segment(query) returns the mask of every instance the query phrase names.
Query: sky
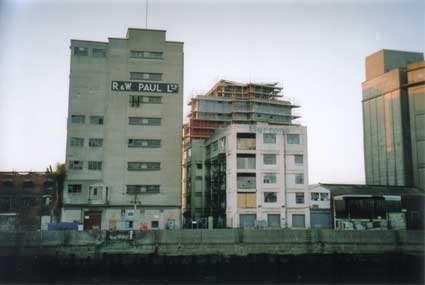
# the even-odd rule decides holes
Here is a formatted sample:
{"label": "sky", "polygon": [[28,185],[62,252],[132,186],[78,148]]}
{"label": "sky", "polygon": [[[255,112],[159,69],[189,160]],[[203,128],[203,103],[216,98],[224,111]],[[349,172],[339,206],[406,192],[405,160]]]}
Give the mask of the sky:
{"label": "sky", "polygon": [[[301,106],[297,111],[301,116],[301,123],[307,126],[308,140],[309,183],[364,183],[364,169],[361,98],[361,84],[365,79],[365,57],[383,48],[410,51],[425,52],[425,1],[198,1],[150,1],[148,7],[148,28],[167,30],[167,41],[184,41],[184,114],[188,111],[186,103],[191,96],[208,91],[217,80],[222,79],[246,82],[278,82],[283,88],[283,95],[294,100]],[[145,1],[20,1],[0,0],[0,170],[43,171],[50,165],[65,161],[66,129],[70,60],[70,39],[106,41],[108,37],[125,37],[128,27],[145,28],[146,20]]]}

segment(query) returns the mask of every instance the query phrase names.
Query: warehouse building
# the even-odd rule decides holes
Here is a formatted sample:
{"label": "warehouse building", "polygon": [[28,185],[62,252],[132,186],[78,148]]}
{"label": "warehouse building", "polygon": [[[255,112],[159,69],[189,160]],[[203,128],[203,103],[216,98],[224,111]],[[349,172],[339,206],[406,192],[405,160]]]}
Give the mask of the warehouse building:
{"label": "warehouse building", "polygon": [[190,101],[191,111],[189,115],[189,121],[184,127],[183,188],[183,208],[185,221],[189,227],[193,221],[204,221],[210,216],[209,226],[220,227],[295,227],[303,228],[309,226],[309,216],[307,146],[307,137],[306,128],[297,124],[294,119],[299,118],[292,112],[296,105],[287,100],[281,100],[281,88],[274,84],[246,84],[221,80],[205,95],[197,96]]}
{"label": "warehouse building", "polygon": [[[318,205],[311,208],[311,228],[333,228],[339,230],[413,230],[424,229],[424,216],[425,192],[419,189],[413,187],[373,185],[345,184],[331,184],[322,183],[310,186],[311,200],[311,205]],[[317,194],[321,193],[330,199],[325,198],[323,202],[314,201]]]}
{"label": "warehouse building", "polygon": [[387,50],[383,49],[371,55],[366,58],[366,81],[362,83],[363,97],[363,125],[366,184],[377,185],[414,186],[425,190],[425,67],[424,58],[422,53]]}
{"label": "warehouse building", "polygon": [[85,229],[132,229],[147,228],[152,229],[175,228],[180,227],[181,189],[181,146],[175,142],[181,141],[183,90],[183,43],[166,41],[166,31],[129,28],[126,38],[109,38],[107,42],[100,42],[80,40],[71,40],[71,60],[66,158],[67,174],[64,190],[64,203],[61,221],[83,223]]}

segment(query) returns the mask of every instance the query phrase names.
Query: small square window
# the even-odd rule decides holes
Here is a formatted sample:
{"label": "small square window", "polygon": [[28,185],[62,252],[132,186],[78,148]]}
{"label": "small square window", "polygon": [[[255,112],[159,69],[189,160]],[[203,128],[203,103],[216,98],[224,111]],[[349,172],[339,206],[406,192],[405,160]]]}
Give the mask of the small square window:
{"label": "small square window", "polygon": [[276,184],[276,174],[274,173],[266,173],[265,175],[264,173],[263,182],[265,184]]}
{"label": "small square window", "polygon": [[277,193],[275,192],[265,192],[264,195],[264,202],[267,203],[273,203],[277,202]]}
{"label": "small square window", "polygon": [[84,124],[85,122],[85,116],[83,115],[71,115],[71,123],[78,124]]}
{"label": "small square window", "polygon": [[319,201],[319,193],[315,192],[312,192],[311,195],[311,200],[314,201]]}
{"label": "small square window", "polygon": [[295,184],[304,184],[304,174],[296,174],[295,177]]}
{"label": "small square window", "polygon": [[104,120],[103,117],[104,116],[90,116],[90,124],[94,124],[103,125]]}
{"label": "small square window", "polygon": [[276,165],[276,154],[264,154],[263,159],[264,166],[265,165]]}
{"label": "small square window", "polygon": [[296,204],[303,204],[304,202],[304,193],[299,192],[297,193],[296,194]]}
{"label": "small square window", "polygon": [[288,134],[287,137],[287,143],[290,144],[300,144],[300,135],[298,134]]}
{"label": "small square window", "polygon": [[299,165],[303,164],[303,155],[294,155],[294,158],[295,164],[301,164]]}
{"label": "small square window", "polygon": [[275,144],[276,142],[276,134],[263,134],[263,143],[266,144]]}
{"label": "small square window", "polygon": [[159,226],[159,222],[157,221],[151,221],[151,228],[153,229],[157,229]]}
{"label": "small square window", "polygon": [[101,58],[106,57],[106,51],[105,49],[93,48],[92,53],[94,58],[95,57]]}

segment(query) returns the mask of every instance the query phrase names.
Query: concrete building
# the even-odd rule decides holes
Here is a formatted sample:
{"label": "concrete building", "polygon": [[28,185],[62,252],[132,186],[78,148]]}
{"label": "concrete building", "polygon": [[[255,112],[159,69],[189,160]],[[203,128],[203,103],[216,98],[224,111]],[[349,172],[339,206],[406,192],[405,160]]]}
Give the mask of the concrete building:
{"label": "concrete building", "polygon": [[55,174],[48,172],[0,172],[0,231],[24,231],[47,230],[48,224],[52,222],[55,210],[58,205],[58,195],[57,191],[58,187]]}
{"label": "concrete building", "polygon": [[83,223],[85,229],[133,229],[145,228],[160,229],[180,226],[181,190],[181,145],[177,142],[181,141],[183,90],[183,43],[166,41],[166,31],[129,28],[126,38],[109,38],[107,42],[99,42],[80,40],[71,40],[71,57],[67,145],[66,154],[67,176],[65,183],[62,221]]}
{"label": "concrete building", "polygon": [[408,93],[409,111],[411,143],[412,154],[413,182],[415,186],[424,190],[425,190],[425,61],[420,61],[420,62],[409,64],[407,66],[407,79],[408,83],[407,87]]}
{"label": "concrete building", "polygon": [[184,127],[183,192],[185,220],[213,217],[214,227],[309,227],[309,198],[306,194],[308,190],[307,136],[306,128],[295,123],[293,119],[298,118],[291,111],[297,106],[286,100],[279,100],[281,89],[274,84],[245,84],[221,80],[206,95],[193,98],[190,103],[192,109],[189,115],[189,123]]}
{"label": "concrete building", "polygon": [[363,97],[363,119],[366,183],[372,185],[382,185],[415,186],[425,190],[425,137],[424,133],[425,125],[425,105],[423,53],[386,50],[380,50],[366,58],[366,81],[362,83]]}

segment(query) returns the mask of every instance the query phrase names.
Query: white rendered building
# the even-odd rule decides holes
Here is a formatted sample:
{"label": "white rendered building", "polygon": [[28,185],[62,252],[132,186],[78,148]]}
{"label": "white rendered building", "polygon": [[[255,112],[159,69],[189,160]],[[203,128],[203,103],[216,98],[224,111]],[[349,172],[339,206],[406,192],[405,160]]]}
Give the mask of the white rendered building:
{"label": "white rendered building", "polygon": [[[226,227],[244,227],[307,228],[310,226],[309,207],[307,145],[307,136],[306,127],[297,125],[290,125],[286,126],[258,123],[256,124],[232,124],[223,129],[217,130],[215,135],[206,141],[206,168],[207,183],[210,189],[206,193],[207,206],[206,206],[207,216],[209,208],[225,207],[225,215]],[[215,187],[213,182],[225,175],[225,179],[221,178],[224,187]],[[217,191],[222,191],[222,195],[217,195]],[[217,214],[211,210],[211,215]]]}

